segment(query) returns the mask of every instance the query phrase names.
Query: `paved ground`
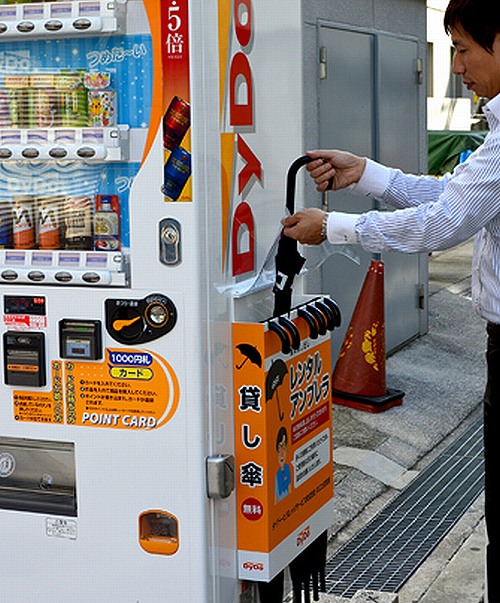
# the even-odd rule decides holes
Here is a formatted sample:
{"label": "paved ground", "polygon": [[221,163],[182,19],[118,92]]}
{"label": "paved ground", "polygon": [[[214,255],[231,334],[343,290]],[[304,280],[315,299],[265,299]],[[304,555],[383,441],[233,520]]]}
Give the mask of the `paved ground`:
{"label": "paved ground", "polygon": [[[481,415],[485,372],[484,353],[486,340],[483,321],[473,313],[470,302],[471,242],[449,251],[433,254],[429,261],[430,278],[429,333],[396,353],[387,361],[387,381],[389,387],[401,389],[406,393],[403,405],[380,414],[373,414],[342,407],[334,407],[336,462],[335,512],[332,521],[330,554],[347,541],[399,492],[402,487],[427,465],[451,442]],[[484,580],[484,543],[483,502],[481,496],[398,593],[399,603],[478,603],[482,600]],[[351,601],[377,601],[381,603],[393,603],[397,599],[386,594],[367,593]],[[321,600],[332,603],[345,600],[330,596]]]}

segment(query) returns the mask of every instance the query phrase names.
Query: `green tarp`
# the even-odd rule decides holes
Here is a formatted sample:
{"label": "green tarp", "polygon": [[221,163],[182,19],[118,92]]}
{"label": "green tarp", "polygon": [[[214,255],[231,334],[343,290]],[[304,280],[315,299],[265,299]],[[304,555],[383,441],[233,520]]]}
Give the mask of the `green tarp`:
{"label": "green tarp", "polygon": [[486,131],[428,131],[428,172],[431,174],[442,175],[453,170],[456,165],[460,162],[462,153],[469,151],[473,151],[482,144],[487,133]]}

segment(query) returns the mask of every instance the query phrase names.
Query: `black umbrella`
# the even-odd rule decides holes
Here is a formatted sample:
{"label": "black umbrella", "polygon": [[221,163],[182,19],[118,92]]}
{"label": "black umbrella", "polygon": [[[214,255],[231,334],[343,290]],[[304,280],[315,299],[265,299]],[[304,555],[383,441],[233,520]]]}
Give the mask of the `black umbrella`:
{"label": "black umbrella", "polygon": [[[275,302],[273,316],[278,316],[289,311],[291,307],[292,289],[295,276],[299,274],[305,262],[305,258],[298,252],[296,241],[287,237],[282,234],[278,244],[278,249],[275,260],[276,268],[275,284],[273,290]],[[294,161],[288,171],[287,177],[286,200],[286,206],[290,214],[294,214],[295,202],[296,176],[300,168],[313,160],[307,156],[302,156]]]}
{"label": "black umbrella", "polygon": [[[272,399],[279,386],[282,385],[284,379],[288,372],[287,366],[283,360],[277,359],[272,364],[266,376],[266,402]],[[278,415],[281,422],[284,418],[284,413],[282,413],[280,406],[279,397],[276,392],[276,396],[278,408]]]}
{"label": "black umbrella", "polygon": [[255,363],[258,367],[262,367],[262,358],[260,353],[258,349],[254,346],[247,343],[237,344],[236,348],[242,353],[245,358],[241,364],[236,366],[236,370],[240,370],[249,359],[254,365]]}
{"label": "black umbrella", "polygon": [[289,564],[294,594],[293,603],[301,603],[303,591],[305,603],[310,603],[310,590],[312,586],[314,602],[319,600],[319,592],[325,592],[325,569],[327,550],[327,532],[324,532],[314,541],[299,555]]}
{"label": "black umbrella", "polygon": [[[326,562],[326,553],[327,533],[324,532],[300,555],[290,564],[290,571],[294,593],[294,603],[300,603],[304,591],[305,603],[310,603],[310,589],[312,585],[314,601],[319,601],[319,590],[324,591],[324,570]],[[295,276],[299,274],[305,261],[297,249],[297,242],[287,237],[282,235],[279,242],[276,258],[276,278],[273,290],[275,300],[274,317],[289,312],[291,308],[292,288]],[[286,206],[290,214],[294,214],[296,176],[299,169],[311,161],[309,156],[301,156],[290,166],[287,177]],[[307,308],[312,314],[314,309],[317,313],[322,314],[319,309],[311,305]],[[323,335],[323,325],[318,329]],[[274,369],[272,364],[270,372]],[[266,384],[266,397],[267,395],[267,382]],[[278,410],[280,411],[278,398]]]}

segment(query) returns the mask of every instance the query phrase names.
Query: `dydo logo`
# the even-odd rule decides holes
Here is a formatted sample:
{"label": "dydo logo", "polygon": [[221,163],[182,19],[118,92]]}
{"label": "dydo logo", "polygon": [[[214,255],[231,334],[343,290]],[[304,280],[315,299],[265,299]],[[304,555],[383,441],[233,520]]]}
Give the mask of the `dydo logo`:
{"label": "dydo logo", "polygon": [[24,50],[15,52],[11,51],[9,52],[0,52],[0,68],[6,72],[28,72],[32,67],[31,60],[29,51]]}
{"label": "dydo logo", "polygon": [[253,11],[252,0],[234,0],[232,17],[233,29],[235,36],[235,51],[232,55],[229,65],[229,124],[236,137],[236,146],[238,155],[244,165],[238,174],[238,191],[239,201],[234,212],[231,225],[231,259],[233,276],[245,274],[255,269],[255,222],[251,206],[244,198],[244,194],[248,194],[249,185],[254,178],[262,184],[262,164],[245,140],[244,135],[250,131],[256,132],[254,109],[254,78],[249,58],[254,47],[253,36]]}
{"label": "dydo logo", "polygon": [[251,572],[257,572],[255,573],[263,572],[264,570],[264,564],[262,563],[256,563],[249,561],[247,561],[242,564],[243,570]]}

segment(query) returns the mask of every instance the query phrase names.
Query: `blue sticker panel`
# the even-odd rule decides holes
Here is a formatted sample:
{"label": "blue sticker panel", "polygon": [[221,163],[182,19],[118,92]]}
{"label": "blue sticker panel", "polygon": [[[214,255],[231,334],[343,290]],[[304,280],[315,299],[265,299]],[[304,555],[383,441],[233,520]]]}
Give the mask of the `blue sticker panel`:
{"label": "blue sticker panel", "polygon": [[27,45],[25,41],[19,42],[2,42],[0,49],[0,72],[2,79],[4,75],[51,73],[82,70],[96,72],[101,71],[111,73],[111,87],[117,93],[117,123],[126,124],[133,128],[147,128],[149,123],[152,95],[153,66],[151,36],[110,36],[102,37],[50,40],[33,40]]}

